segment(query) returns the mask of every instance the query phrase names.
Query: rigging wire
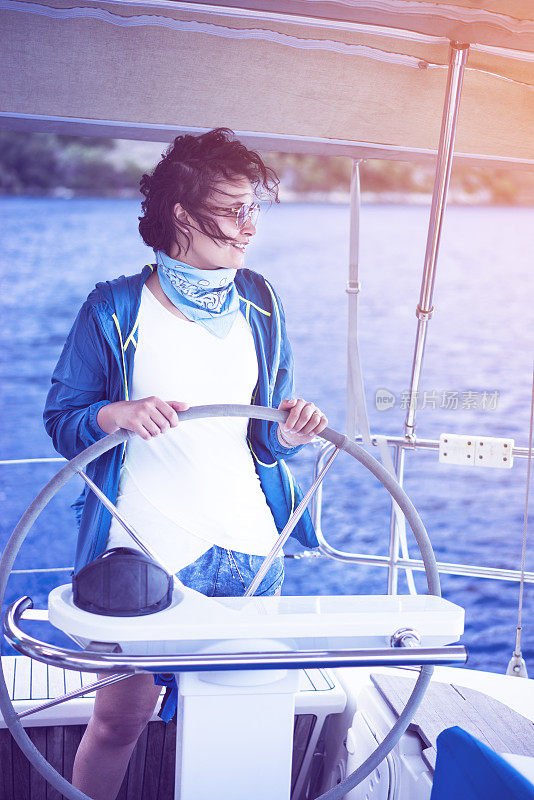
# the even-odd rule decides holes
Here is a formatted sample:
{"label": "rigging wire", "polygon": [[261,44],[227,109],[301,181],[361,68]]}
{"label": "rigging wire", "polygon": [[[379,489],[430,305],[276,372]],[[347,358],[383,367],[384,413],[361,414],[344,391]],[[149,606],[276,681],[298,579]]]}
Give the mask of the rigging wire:
{"label": "rigging wire", "polygon": [[516,640],[514,652],[508,666],[506,674],[518,677],[528,677],[526,665],[521,652],[522,620],[522,613],[523,605],[527,536],[529,495],[532,455],[532,451],[534,420],[534,362],[533,364],[533,375],[532,384],[529,437],[527,471],[525,504],[523,530],[523,535],[521,565],[521,573],[518,608],[518,619],[516,633]]}

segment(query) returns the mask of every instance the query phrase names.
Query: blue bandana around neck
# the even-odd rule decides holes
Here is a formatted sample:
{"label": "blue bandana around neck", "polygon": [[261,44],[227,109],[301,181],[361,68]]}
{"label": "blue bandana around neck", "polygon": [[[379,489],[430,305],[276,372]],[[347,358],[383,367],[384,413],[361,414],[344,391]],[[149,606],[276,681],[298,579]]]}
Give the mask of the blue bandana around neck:
{"label": "blue bandana around neck", "polygon": [[208,270],[202,270],[170,257],[162,251],[156,251],[159,282],[163,291],[170,301],[190,320],[199,323],[211,333],[224,339],[230,331],[239,309],[239,299],[234,280],[237,270],[232,268],[219,268]]}

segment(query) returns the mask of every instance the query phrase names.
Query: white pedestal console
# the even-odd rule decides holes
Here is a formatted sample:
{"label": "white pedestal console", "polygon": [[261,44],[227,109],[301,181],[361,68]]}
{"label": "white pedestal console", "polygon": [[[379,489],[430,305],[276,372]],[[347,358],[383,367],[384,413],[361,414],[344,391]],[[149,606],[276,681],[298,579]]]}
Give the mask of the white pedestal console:
{"label": "white pedestal console", "polygon": [[[422,647],[440,647],[457,641],[463,632],[464,610],[441,598],[430,596],[357,596],[209,598],[184,587],[176,590],[170,608],[149,616],[116,618],[90,614],[73,606],[70,584],[53,589],[49,597],[49,621],[91,651],[91,642],[118,644],[123,655],[177,655],[212,653],[257,653],[390,647],[391,636],[400,629],[411,628],[419,634]],[[179,679],[178,723],[175,800],[289,800],[294,716],[294,698],[298,690],[299,672],[295,669],[226,670],[181,673]]]}
{"label": "white pedestal console", "polygon": [[79,642],[118,642],[124,654],[146,655],[153,654],[168,655],[206,652],[207,647],[219,645],[219,652],[229,652],[228,643],[237,640],[258,640],[254,648],[260,653],[264,649],[260,640],[276,640],[282,648],[293,650],[390,647],[392,634],[408,626],[418,631],[422,647],[440,647],[457,641],[463,632],[464,612],[462,608],[442,598],[428,595],[312,596],[222,597],[210,598],[186,587],[174,590],[173,602],[168,608],[155,614],[136,617],[115,617],[95,615],[79,609],[73,605],[71,585],[56,587],[49,595],[48,611],[49,621]]}
{"label": "white pedestal console", "polygon": [[[179,679],[177,747],[175,800],[211,800],[215,798],[267,800],[289,800],[290,788],[295,701],[299,680],[299,670],[261,671],[252,672],[182,673]],[[252,674],[254,681],[247,680]]]}

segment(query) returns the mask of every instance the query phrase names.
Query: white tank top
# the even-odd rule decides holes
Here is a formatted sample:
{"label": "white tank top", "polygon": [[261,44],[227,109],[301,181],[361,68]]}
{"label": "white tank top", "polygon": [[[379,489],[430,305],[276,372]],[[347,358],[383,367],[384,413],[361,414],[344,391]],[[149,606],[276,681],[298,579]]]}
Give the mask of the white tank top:
{"label": "white tank top", "polygon": [[[278,533],[260,484],[246,439],[248,421],[245,417],[186,421],[165,433],[146,441],[136,436],[129,439],[119,484],[118,508],[172,573],[193,561],[214,544],[248,554],[266,555],[277,540]],[[242,314],[238,313],[228,337],[220,339],[198,324],[179,318],[167,310],[145,286],[142,292],[139,316],[139,332],[131,389],[131,399],[135,400],[154,395],[164,400],[179,400],[194,405],[226,403],[249,404],[258,376],[257,358],[252,333]],[[135,545],[114,518],[111,524],[107,547]]]}

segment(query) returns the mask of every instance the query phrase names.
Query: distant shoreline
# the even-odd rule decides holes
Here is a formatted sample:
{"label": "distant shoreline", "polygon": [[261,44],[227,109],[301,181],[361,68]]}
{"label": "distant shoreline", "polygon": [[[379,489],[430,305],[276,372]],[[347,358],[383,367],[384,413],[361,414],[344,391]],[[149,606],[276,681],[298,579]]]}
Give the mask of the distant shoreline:
{"label": "distant shoreline", "polygon": [[[0,198],[35,199],[58,199],[62,200],[83,199],[98,199],[141,200],[139,192],[127,190],[103,193],[77,192],[66,187],[59,187],[49,192],[7,193],[0,192]],[[362,206],[383,205],[396,205],[431,206],[432,195],[428,193],[385,192],[362,192],[361,199]],[[337,191],[327,192],[310,192],[302,193],[285,190],[280,190],[280,203],[285,204],[296,204],[300,203],[313,204],[350,205],[350,196],[348,192]],[[470,194],[452,191],[449,195],[447,204],[451,206],[534,207],[534,200],[528,198],[506,202],[502,200],[497,201],[486,193]]]}
{"label": "distant shoreline", "polygon": [[[162,155],[162,143],[139,142],[108,139],[78,139],[74,137],[0,131],[0,196],[28,197],[141,199],[139,184],[142,174],[151,171]],[[353,163],[349,158],[276,153],[270,152],[266,163],[274,172],[280,200],[287,203],[348,205]],[[530,207],[534,204],[534,172],[522,169],[507,169],[490,165],[476,166],[456,162],[452,170],[448,195],[449,205],[491,207],[495,206]],[[435,164],[372,160],[362,162],[360,174],[363,205],[389,205],[430,206],[435,177]]]}

